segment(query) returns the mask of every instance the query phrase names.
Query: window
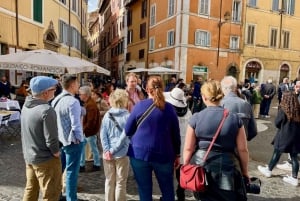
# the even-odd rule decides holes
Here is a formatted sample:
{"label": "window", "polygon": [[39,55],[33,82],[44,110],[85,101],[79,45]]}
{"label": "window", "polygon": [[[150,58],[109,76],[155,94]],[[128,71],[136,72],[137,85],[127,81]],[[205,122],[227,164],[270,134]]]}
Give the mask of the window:
{"label": "window", "polygon": [[175,7],[174,0],[168,0],[168,16],[173,16],[174,14]]}
{"label": "window", "polygon": [[132,24],[132,10],[128,10],[127,13],[127,26],[133,25]]}
{"label": "window", "polygon": [[290,32],[288,31],[283,31],[282,38],[283,36],[282,47],[288,49],[289,47]]}
{"label": "window", "polygon": [[271,28],[270,44],[270,47],[276,47],[277,45],[277,29],[273,28]]}
{"label": "window", "polygon": [[195,32],[195,45],[197,45],[205,47],[210,46],[211,36],[210,38],[210,33],[206,31],[199,30]]}
{"label": "window", "polygon": [[33,19],[34,21],[42,23],[43,21],[43,4],[42,2],[44,1],[38,0],[33,0]]}
{"label": "window", "polygon": [[144,49],[140,49],[139,52],[139,59],[143,59],[144,57]]}
{"label": "window", "polygon": [[249,0],[248,3],[248,5],[252,7],[256,7],[257,5],[257,0]]}
{"label": "window", "polygon": [[150,37],[149,42],[149,50],[151,51],[155,49],[155,37]]}
{"label": "window", "polygon": [[126,54],[126,61],[130,61],[131,59],[131,53],[129,52],[127,53]]}
{"label": "window", "polygon": [[199,14],[202,15],[209,15],[209,8],[210,0],[199,0]]}
{"label": "window", "polygon": [[235,0],[233,4],[232,19],[233,22],[240,22],[241,20],[241,1],[239,0]]}
{"label": "window", "polygon": [[140,39],[142,39],[146,38],[146,23],[142,23],[144,24],[140,24]]}
{"label": "window", "polygon": [[60,43],[62,43],[68,45],[68,37],[69,39],[68,34],[69,28],[68,24],[67,24],[64,22],[60,20],[59,21],[59,39]]}
{"label": "window", "polygon": [[66,0],[59,0],[60,2],[66,5]]}
{"label": "window", "polygon": [[155,25],[156,21],[156,5],[152,5],[150,11],[150,26],[151,26]]}
{"label": "window", "polygon": [[247,44],[252,45],[254,45],[254,40],[255,30],[255,26],[253,25],[248,25],[247,30]]}
{"label": "window", "polygon": [[143,18],[147,17],[147,0],[143,0],[142,2],[141,13],[141,17]]}
{"label": "window", "polygon": [[282,4],[283,2],[282,8],[285,12],[285,13],[290,15],[294,15],[295,7],[295,0],[283,0]]}
{"label": "window", "polygon": [[272,5],[272,10],[275,11],[279,11],[279,0],[273,0]]}
{"label": "window", "polygon": [[77,12],[77,0],[72,0],[72,10],[75,12]]}
{"label": "window", "polygon": [[127,44],[129,44],[133,42],[133,30],[128,30],[127,40]]}
{"label": "window", "polygon": [[239,37],[237,36],[231,36],[230,39],[230,49],[236,50],[239,49]]}
{"label": "window", "polygon": [[167,46],[173,46],[174,45],[175,37],[175,33],[172,29],[171,31],[168,31],[167,36]]}

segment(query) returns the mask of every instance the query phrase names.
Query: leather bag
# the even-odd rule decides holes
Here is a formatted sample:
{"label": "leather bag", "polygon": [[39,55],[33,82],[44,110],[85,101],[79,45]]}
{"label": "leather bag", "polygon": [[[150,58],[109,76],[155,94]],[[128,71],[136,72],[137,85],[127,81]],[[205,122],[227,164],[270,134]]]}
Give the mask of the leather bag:
{"label": "leather bag", "polygon": [[206,188],[207,182],[206,178],[205,169],[202,167],[197,165],[187,164],[188,165],[183,165],[180,170],[180,186],[185,189],[198,192],[204,192]]}
{"label": "leather bag", "polygon": [[[182,165],[180,169],[180,185],[182,188],[196,192],[204,192],[206,189],[208,184],[207,182],[205,168],[201,166],[197,165],[189,164],[185,164],[187,165]],[[203,164],[204,164],[211,149],[215,141],[219,134],[225,120],[229,113],[227,109],[224,109],[224,112],[223,117],[215,134],[204,156],[203,160]]]}

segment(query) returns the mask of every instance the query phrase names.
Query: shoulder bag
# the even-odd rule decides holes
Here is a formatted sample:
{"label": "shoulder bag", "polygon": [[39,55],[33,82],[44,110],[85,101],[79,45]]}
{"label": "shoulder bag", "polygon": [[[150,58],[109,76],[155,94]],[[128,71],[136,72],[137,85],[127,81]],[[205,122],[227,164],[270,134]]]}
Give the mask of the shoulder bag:
{"label": "shoulder bag", "polygon": [[[205,169],[204,167],[197,165],[189,164],[185,164],[187,165],[182,165],[180,169],[180,185],[182,188],[196,192],[203,192],[206,190],[207,184]],[[203,160],[203,164],[204,164],[212,147],[218,136],[225,120],[229,113],[227,109],[224,109],[224,112],[223,117],[215,134],[204,156]]]}

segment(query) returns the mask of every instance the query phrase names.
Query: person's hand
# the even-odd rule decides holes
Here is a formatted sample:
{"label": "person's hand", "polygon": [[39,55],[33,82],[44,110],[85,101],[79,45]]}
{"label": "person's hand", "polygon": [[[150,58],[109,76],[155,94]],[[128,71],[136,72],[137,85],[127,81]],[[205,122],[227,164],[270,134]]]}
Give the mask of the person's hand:
{"label": "person's hand", "polygon": [[180,165],[180,156],[177,156],[174,162],[174,168],[177,169]]}
{"label": "person's hand", "polygon": [[57,152],[53,154],[53,156],[59,158],[60,156],[60,152]]}
{"label": "person's hand", "polygon": [[104,155],[106,160],[112,160],[113,159],[113,155],[108,151],[107,152],[106,151]]}

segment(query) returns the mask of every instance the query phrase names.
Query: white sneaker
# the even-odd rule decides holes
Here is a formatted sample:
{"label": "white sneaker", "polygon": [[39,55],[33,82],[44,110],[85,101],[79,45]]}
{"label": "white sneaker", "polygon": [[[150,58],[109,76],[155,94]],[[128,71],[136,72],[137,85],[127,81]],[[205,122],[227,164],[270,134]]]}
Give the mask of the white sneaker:
{"label": "white sneaker", "polygon": [[284,161],[284,163],[280,164],[279,163],[276,167],[279,169],[288,171],[292,171],[292,166],[288,161]]}
{"label": "white sneaker", "polygon": [[296,178],[291,177],[293,176],[285,176],[284,178],[283,176],[283,181],[290,184],[294,186],[298,186],[298,179]]}
{"label": "white sneaker", "polygon": [[272,171],[269,170],[268,166],[266,166],[264,167],[259,165],[258,167],[257,167],[260,172],[266,177],[268,177],[268,178],[272,176]]}

